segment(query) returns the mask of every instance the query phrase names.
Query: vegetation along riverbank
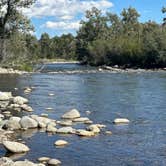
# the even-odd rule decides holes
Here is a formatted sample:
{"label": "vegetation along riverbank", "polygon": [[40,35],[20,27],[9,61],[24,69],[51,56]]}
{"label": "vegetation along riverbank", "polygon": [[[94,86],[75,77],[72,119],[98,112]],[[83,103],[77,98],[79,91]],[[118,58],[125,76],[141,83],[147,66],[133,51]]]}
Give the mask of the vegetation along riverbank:
{"label": "vegetation along riverbank", "polygon": [[[123,68],[162,68],[166,67],[166,22],[164,17],[162,23],[158,23],[152,20],[145,22],[146,23],[139,22],[140,15],[135,8],[130,7],[126,9],[123,9],[120,15],[115,14],[110,12],[105,14],[96,8],[94,7],[90,10],[86,11],[85,15],[86,19],[80,22],[80,27],[75,36],[71,34],[64,34],[61,36],[50,37],[48,33],[43,33],[39,39],[31,33],[34,29],[29,19],[22,14],[19,9],[22,8],[29,8],[35,2],[32,0],[28,1],[12,1],[6,2],[0,6],[0,11],[3,10],[3,6],[7,5],[8,10],[0,18],[0,56],[1,66],[10,67],[22,70],[32,71],[33,65],[37,63],[42,59],[61,59],[79,61],[83,64],[87,64],[97,66],[103,65],[112,66],[117,65]],[[165,8],[162,9],[163,15],[166,11]]]}

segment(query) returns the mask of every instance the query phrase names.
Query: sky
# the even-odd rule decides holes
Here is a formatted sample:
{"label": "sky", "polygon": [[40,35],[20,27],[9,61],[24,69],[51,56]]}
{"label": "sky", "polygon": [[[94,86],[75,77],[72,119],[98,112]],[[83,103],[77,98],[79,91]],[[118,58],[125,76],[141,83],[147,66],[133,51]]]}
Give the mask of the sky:
{"label": "sky", "polygon": [[49,34],[51,38],[52,37],[55,36],[59,36],[63,34],[71,33],[75,35],[80,26],[79,21],[85,18],[84,17],[85,11],[90,9],[94,6],[101,10],[103,13],[108,12],[110,12],[115,13],[119,15],[123,8],[127,8],[130,6],[136,8],[140,15],[141,15],[140,19],[141,23],[149,20],[153,20],[159,23],[163,22],[162,21],[163,15],[161,12],[162,7],[166,5],[166,0],[37,0],[36,3],[31,6],[31,8],[23,10],[24,14],[30,18],[35,28],[34,36],[35,34],[39,39],[41,35],[41,34],[45,32]]}

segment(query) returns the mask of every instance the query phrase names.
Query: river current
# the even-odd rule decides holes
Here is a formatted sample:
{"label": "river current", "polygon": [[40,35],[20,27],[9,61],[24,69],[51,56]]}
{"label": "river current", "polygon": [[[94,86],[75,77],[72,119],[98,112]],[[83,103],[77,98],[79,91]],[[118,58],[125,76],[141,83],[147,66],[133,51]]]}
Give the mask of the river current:
{"label": "river current", "polygon": [[[29,99],[29,105],[35,110],[34,114],[46,113],[49,117],[57,120],[67,111],[73,108],[78,109],[82,116],[87,116],[95,123],[105,124],[108,127],[104,130],[111,130],[113,135],[106,135],[104,131],[101,134],[91,138],[83,138],[73,135],[49,135],[44,132],[36,130],[28,130],[17,134],[17,138],[22,138],[31,149],[30,153],[20,156],[13,156],[7,153],[4,148],[0,145],[0,157],[5,156],[11,156],[11,158],[28,159],[34,161],[38,158],[43,156],[47,156],[52,158],[56,158],[62,161],[62,166],[152,166],[162,166],[166,165],[166,72],[150,72],[128,73],[118,73],[100,72],[94,68],[91,68],[74,64],[49,64],[44,67],[41,73],[31,74],[18,76],[12,75],[0,75],[0,91],[12,91],[14,95],[19,95],[24,96]],[[120,117],[130,119],[131,123],[128,125],[115,125],[112,123],[114,119]],[[70,144],[63,148],[56,148],[53,143],[58,139],[66,139]],[[23,87],[30,86],[36,87],[34,91],[26,96],[23,92]],[[54,96],[48,96],[49,92],[55,94]],[[89,115],[85,114],[88,110],[92,113]],[[45,109],[49,107],[53,108],[52,111]],[[78,128],[83,126],[79,125],[73,127]],[[18,116],[22,116],[22,113],[18,113]],[[13,89],[18,87],[18,90]]]}

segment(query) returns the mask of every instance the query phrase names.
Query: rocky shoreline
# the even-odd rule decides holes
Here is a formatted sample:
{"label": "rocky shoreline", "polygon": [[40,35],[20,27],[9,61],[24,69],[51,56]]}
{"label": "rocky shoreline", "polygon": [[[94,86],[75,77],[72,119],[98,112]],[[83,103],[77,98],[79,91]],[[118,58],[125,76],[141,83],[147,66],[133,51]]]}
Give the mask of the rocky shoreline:
{"label": "rocky shoreline", "polygon": [[117,65],[113,66],[100,66],[98,69],[98,71],[102,72],[103,71],[107,71],[117,73],[135,73],[148,72],[152,72],[156,71],[154,72],[159,71],[159,72],[162,71],[166,71],[166,68],[161,68],[157,69],[153,68],[155,69],[148,69],[136,68],[138,69],[130,68],[123,68],[125,69],[118,67],[120,66],[115,66]]}
{"label": "rocky shoreline", "polygon": [[25,71],[15,70],[12,68],[4,68],[0,67],[0,74],[16,74],[20,75],[28,73],[28,72]]}
{"label": "rocky shoreline", "polygon": [[[20,96],[13,96],[11,92],[0,92],[0,109],[1,113],[0,116],[0,145],[1,143],[8,152],[15,154],[20,154],[28,152],[31,150],[26,144],[19,139],[14,137],[15,132],[19,131],[23,132],[30,129],[35,129],[39,130],[41,129],[45,132],[49,134],[61,134],[65,135],[68,134],[72,135],[76,135],[80,137],[93,137],[97,135],[102,133],[111,135],[113,133],[103,124],[94,124],[92,120],[87,117],[82,117],[80,113],[77,109],[73,109],[68,111],[64,114],[57,120],[48,118],[48,115],[44,114],[38,115],[32,114],[33,110],[28,104],[28,99]],[[13,161],[9,158],[5,157],[0,158],[0,165],[3,166],[33,166],[56,165],[60,165],[62,162],[57,159],[53,159],[48,156],[42,156],[38,159],[36,159],[39,163],[37,164],[27,160],[23,161]],[[53,147],[57,147],[62,146],[60,147],[70,146],[70,142],[66,140],[55,140]],[[120,118],[113,121],[114,124],[128,124],[131,122],[127,119]],[[21,117],[13,116],[13,112],[20,112],[24,111],[28,113],[28,115],[24,115]],[[76,129],[73,127],[80,123],[84,124],[85,128]],[[29,86],[23,91],[25,92],[29,89],[29,93],[31,92],[30,89],[32,90]],[[87,116],[91,113],[90,111],[86,112]],[[63,138],[66,139],[66,137]]]}

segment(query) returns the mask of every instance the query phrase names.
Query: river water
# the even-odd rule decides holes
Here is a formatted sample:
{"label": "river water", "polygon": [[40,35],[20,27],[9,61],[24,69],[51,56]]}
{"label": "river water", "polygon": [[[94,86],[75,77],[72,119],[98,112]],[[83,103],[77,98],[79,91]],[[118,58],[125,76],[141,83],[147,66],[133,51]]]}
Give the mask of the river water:
{"label": "river water", "polygon": [[[32,150],[23,156],[20,156],[20,160],[25,158],[34,161],[39,157],[46,156],[62,160],[62,166],[150,166],[162,166],[166,165],[166,72],[153,72],[131,73],[119,73],[99,72],[94,68],[85,67],[74,64],[51,64],[45,66],[41,73],[18,76],[0,75],[0,91],[12,91],[14,95],[21,95],[27,97],[36,114],[46,113],[51,118],[58,120],[63,113],[73,108],[77,108],[81,113],[82,116],[87,116],[96,123],[101,123],[107,125],[107,130],[111,130],[113,134],[109,135],[104,134],[104,131],[99,135],[92,138],[83,138],[73,135],[49,135],[45,132],[34,130],[29,130],[22,133],[18,133],[17,137],[23,139],[30,148]],[[131,119],[130,125],[117,126],[112,123],[114,119],[121,117]],[[54,142],[58,139],[64,139],[71,144],[63,148],[58,148],[54,147]],[[35,90],[30,94],[26,96],[23,92],[24,86],[34,86]],[[8,154],[4,148],[0,145],[0,157],[7,155],[13,158],[19,157]],[[46,111],[47,107],[52,107],[54,111]],[[91,111],[91,115],[86,115],[86,111]],[[48,96],[49,93],[54,93],[56,96]],[[78,125],[73,127],[77,128],[82,127]],[[18,87],[18,91],[13,89]]]}

